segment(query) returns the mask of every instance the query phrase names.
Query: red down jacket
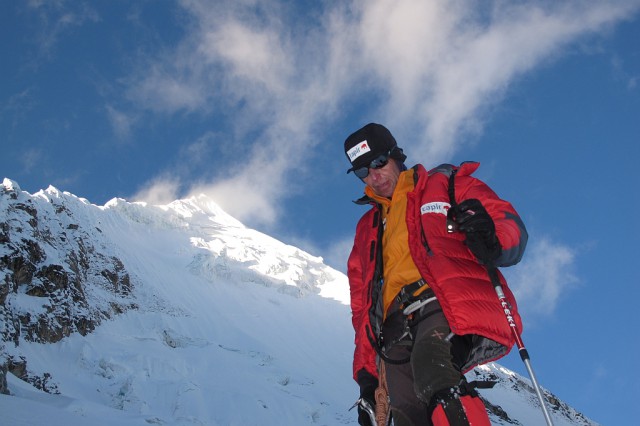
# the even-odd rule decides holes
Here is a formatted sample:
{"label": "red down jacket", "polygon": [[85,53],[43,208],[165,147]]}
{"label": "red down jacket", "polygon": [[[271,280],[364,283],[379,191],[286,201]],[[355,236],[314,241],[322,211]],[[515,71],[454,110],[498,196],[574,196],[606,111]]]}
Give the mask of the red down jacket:
{"label": "red down jacket", "polygon": [[[451,172],[456,168],[455,185],[455,197],[457,202],[472,198],[479,199],[495,222],[496,234],[503,249],[496,266],[509,266],[521,261],[528,237],[524,224],[511,204],[500,199],[486,184],[470,175],[479,167],[479,163],[467,162],[458,167],[446,164],[427,172],[421,164],[414,167],[415,187],[407,196],[407,223],[410,253],[422,276],[436,294],[452,331],[458,335],[473,335],[473,349],[469,359],[462,369],[464,373],[476,365],[500,358],[509,352],[515,341],[487,272],[463,243],[465,237],[463,233],[448,233],[446,227],[446,212],[450,206],[448,189]],[[364,368],[377,378],[376,353],[369,336],[377,336],[381,325],[381,314],[372,301],[378,299],[380,284],[374,285],[379,247],[379,207],[366,196],[356,202],[373,206],[358,222],[352,251],[348,260],[348,268],[353,326],[355,331],[355,348],[353,364],[353,377],[357,380],[357,372]],[[515,299],[501,273],[499,276],[519,332],[522,326]]]}

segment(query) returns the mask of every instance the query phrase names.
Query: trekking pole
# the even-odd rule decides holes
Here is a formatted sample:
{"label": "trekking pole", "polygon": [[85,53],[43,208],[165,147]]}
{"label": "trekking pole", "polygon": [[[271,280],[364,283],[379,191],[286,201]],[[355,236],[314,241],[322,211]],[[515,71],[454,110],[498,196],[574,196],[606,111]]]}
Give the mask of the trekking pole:
{"label": "trekking pole", "polygon": [[509,304],[503,291],[498,274],[498,270],[496,266],[492,265],[487,265],[486,268],[492,283],[494,287],[516,342],[521,358],[525,365],[540,403],[546,422],[548,426],[553,426],[553,423],[548,412],[542,392],[532,368],[528,352],[517,329],[514,319],[509,308]]}

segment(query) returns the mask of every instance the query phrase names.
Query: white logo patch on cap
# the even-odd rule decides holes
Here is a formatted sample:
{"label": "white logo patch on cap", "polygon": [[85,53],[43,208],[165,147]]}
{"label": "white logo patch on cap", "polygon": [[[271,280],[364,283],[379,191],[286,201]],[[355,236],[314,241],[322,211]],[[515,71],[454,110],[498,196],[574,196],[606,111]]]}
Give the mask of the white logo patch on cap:
{"label": "white logo patch on cap", "polygon": [[353,164],[353,161],[362,155],[363,155],[371,151],[371,150],[366,139],[362,141],[347,151],[347,154],[349,159]]}

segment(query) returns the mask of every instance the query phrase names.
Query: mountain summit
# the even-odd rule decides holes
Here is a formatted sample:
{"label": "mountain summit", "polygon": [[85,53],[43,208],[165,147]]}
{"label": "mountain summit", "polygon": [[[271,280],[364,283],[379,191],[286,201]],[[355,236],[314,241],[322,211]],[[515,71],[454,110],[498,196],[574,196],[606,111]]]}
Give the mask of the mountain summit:
{"label": "mountain summit", "polygon": [[[0,187],[0,404],[3,425],[218,425],[356,425],[356,413],[349,410],[359,392],[351,377],[352,336],[348,284],[345,275],[325,265],[321,259],[247,227],[223,211],[214,201],[203,195],[158,206],[113,199],[101,207],[54,187],[32,194],[22,191],[17,182],[5,178]],[[493,362],[469,372],[469,378],[497,380],[495,388],[480,390],[495,425],[537,425],[545,423],[529,381]],[[549,406],[556,426],[595,424],[547,391]]]}

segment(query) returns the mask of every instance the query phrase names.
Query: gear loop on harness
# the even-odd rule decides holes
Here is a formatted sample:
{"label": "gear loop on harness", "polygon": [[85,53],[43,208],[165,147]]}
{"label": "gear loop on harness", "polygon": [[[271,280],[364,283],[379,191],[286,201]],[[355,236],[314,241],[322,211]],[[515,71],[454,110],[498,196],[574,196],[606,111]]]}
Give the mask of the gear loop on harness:
{"label": "gear loop on harness", "polygon": [[417,300],[413,302],[405,308],[404,307],[403,313],[406,317],[430,303],[437,300],[435,296],[420,300]]}

